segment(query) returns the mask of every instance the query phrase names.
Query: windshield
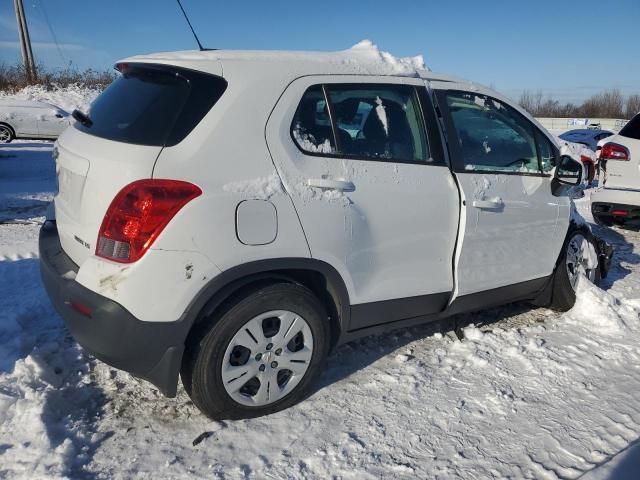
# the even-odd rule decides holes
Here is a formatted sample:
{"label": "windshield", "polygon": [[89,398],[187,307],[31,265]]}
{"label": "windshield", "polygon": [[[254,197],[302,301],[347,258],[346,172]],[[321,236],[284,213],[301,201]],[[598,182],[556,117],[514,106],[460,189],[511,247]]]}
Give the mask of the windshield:
{"label": "windshield", "polygon": [[92,135],[120,142],[143,145],[160,146],[170,146],[178,143],[191,132],[221,96],[226,88],[226,81],[219,77],[176,67],[142,64],[119,64],[118,68],[121,74],[92,104],[88,113],[91,122],[87,124],[75,122],[75,128]]}

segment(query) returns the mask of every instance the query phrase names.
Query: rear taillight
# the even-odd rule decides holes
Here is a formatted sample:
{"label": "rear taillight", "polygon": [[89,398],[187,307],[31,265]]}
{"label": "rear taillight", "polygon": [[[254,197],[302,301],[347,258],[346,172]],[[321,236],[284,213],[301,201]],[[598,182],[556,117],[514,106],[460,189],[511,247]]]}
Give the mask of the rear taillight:
{"label": "rear taillight", "polygon": [[629,150],[625,147],[621,145],[614,143],[606,143],[602,148],[600,152],[600,159],[605,160],[617,160],[626,161],[630,160],[630,155]]}
{"label": "rear taillight", "polygon": [[580,159],[583,163],[588,163],[592,162],[592,158],[586,155],[582,155],[581,154]]}
{"label": "rear taillight", "polygon": [[147,179],[134,182],[124,187],[116,196],[111,203],[104,217],[98,236],[96,255],[104,258],[123,263],[131,263],[141,258],[169,222],[188,202],[202,194],[201,189],[195,185],[182,181],[157,179]]}

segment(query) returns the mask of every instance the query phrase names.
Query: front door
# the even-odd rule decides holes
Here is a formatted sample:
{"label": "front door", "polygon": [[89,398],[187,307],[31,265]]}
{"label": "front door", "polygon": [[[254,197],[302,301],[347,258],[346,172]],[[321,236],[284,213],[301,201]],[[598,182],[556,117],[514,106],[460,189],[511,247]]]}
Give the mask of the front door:
{"label": "front door", "polygon": [[546,277],[552,273],[566,232],[567,222],[559,222],[559,212],[568,217],[568,199],[554,197],[551,192],[551,173],[557,152],[545,134],[524,115],[507,103],[477,91],[458,90],[450,84],[434,84],[439,106],[442,112],[448,136],[453,169],[464,196],[464,228],[463,239],[457,262],[457,296],[465,295]]}
{"label": "front door", "polygon": [[[459,210],[459,194],[452,175],[444,161],[440,136],[431,104],[422,80],[404,78],[345,76],[337,77],[303,77],[288,86],[267,123],[267,142],[276,167],[294,203],[307,238],[312,257],[325,261],[337,269],[345,281],[353,308],[350,330],[440,311],[446,306],[453,288],[452,261],[457,231]],[[393,302],[410,297],[408,301]]]}

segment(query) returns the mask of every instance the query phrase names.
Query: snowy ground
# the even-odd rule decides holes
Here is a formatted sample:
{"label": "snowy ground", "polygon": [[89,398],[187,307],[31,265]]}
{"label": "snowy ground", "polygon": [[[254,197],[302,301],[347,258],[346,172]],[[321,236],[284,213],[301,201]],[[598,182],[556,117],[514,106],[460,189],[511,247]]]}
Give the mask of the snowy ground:
{"label": "snowy ground", "polygon": [[[48,301],[39,279],[37,252],[38,227],[54,188],[54,167],[47,143],[16,143],[0,147],[0,478],[203,478],[477,478],[601,479],[637,478],[640,467],[640,260],[640,234],[617,229],[600,231],[617,248],[613,269],[602,290],[583,284],[576,307],[564,315],[519,304],[463,316],[465,339],[461,342],[443,325],[428,325],[344,345],[332,355],[312,397],[298,406],[268,417],[244,421],[213,422],[200,415],[182,390],[176,399],[164,399],[149,385],[92,359],[77,347]],[[579,209],[588,216],[588,199],[580,203]]]}

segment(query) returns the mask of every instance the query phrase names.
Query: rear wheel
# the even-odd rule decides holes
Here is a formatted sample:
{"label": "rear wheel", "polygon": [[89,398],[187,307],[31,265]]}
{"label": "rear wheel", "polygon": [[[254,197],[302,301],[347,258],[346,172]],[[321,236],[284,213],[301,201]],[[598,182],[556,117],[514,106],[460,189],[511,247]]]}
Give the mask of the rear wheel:
{"label": "rear wheel", "polygon": [[190,345],[182,373],[183,382],[195,405],[209,417],[217,419],[227,418],[234,419],[255,417],[279,411],[295,404],[306,396],[314,378],[320,371],[328,350],[328,318],[324,308],[314,295],[303,286],[292,284],[274,284],[259,289],[239,297],[222,312],[212,326]]}
{"label": "rear wheel", "polygon": [[9,143],[13,140],[14,136],[12,129],[8,126],[8,125],[0,124],[0,144],[3,143]]}
{"label": "rear wheel", "polygon": [[552,307],[562,311],[566,311],[573,307],[576,297],[576,290],[579,278],[583,276],[593,283],[598,284],[600,280],[600,272],[598,264],[597,246],[592,235],[589,231],[581,229],[573,229],[569,234],[564,244],[562,252],[554,274],[553,282]]}

